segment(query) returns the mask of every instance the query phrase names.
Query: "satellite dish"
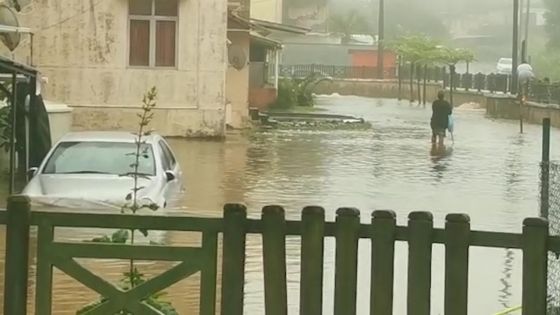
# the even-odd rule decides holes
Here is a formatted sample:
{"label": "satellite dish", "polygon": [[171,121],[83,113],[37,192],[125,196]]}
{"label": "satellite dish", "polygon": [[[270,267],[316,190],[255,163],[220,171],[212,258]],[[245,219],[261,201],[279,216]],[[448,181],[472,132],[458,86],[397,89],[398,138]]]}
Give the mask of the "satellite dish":
{"label": "satellite dish", "polygon": [[[17,18],[16,14],[13,9],[4,4],[0,4],[0,25],[16,27],[19,27],[19,22]],[[0,39],[4,44],[10,51],[14,51],[20,43],[21,39],[21,34],[18,32],[2,32],[0,35]]]}
{"label": "satellite dish", "polygon": [[228,54],[229,64],[235,68],[235,69],[240,70],[244,68],[247,64],[247,59],[248,59],[246,54],[242,47],[236,44],[234,44],[228,47]]}

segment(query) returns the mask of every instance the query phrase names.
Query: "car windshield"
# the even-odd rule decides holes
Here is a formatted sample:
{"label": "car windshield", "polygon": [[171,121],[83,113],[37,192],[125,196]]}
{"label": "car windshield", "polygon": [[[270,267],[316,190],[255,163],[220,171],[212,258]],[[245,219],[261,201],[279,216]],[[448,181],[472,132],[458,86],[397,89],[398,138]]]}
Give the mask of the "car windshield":
{"label": "car windshield", "polygon": [[[49,159],[43,171],[44,174],[105,174],[122,175],[129,174],[134,171],[133,165],[135,160],[136,144],[132,143],[114,142],[95,142],[86,141],[82,142],[63,142],[59,144]],[[151,145],[144,144],[141,148],[138,173],[149,176],[155,176],[155,163],[153,151]]]}
{"label": "car windshield", "polygon": [[512,59],[500,59],[499,62],[501,64],[507,65],[511,65],[512,63]]}

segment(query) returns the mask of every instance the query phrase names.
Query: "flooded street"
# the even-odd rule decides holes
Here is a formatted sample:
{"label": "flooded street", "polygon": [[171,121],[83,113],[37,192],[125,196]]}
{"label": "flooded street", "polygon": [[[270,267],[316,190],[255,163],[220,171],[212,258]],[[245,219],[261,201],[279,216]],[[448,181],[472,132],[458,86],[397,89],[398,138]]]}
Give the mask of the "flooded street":
{"label": "flooded street", "polygon": [[[525,125],[525,134],[519,135],[517,121],[492,120],[484,117],[484,111],[466,107],[455,110],[455,144],[447,139],[448,149],[445,156],[430,157],[430,108],[392,100],[330,96],[318,98],[318,106],[332,113],[356,115],[372,123],[373,131],[262,131],[246,136],[231,136],[225,142],[205,141],[169,140],[183,167],[187,191],[177,212],[182,215],[220,216],[223,203],[242,202],[248,206],[251,217],[259,217],[262,206],[273,204],[283,205],[290,219],[299,219],[301,209],[308,205],[320,205],[326,208],[328,220],[333,220],[336,208],[346,206],[360,208],[362,222],[369,222],[373,209],[392,209],[397,212],[399,224],[405,224],[409,211],[433,211],[436,227],[442,227],[446,213],[459,212],[470,214],[473,229],[512,232],[520,232],[525,217],[538,215],[538,197],[539,163],[541,152],[541,126]],[[507,307],[519,305],[521,300],[521,254],[517,251],[482,249],[471,249],[469,314],[490,315]],[[246,276],[246,314],[264,314],[264,297],[260,238],[250,237],[248,241]],[[55,273],[54,314],[74,314],[77,309],[95,299],[96,295],[60,273]],[[196,277],[172,287],[168,295],[181,314],[193,314],[198,310],[197,281]],[[299,302],[299,239],[288,239],[288,277],[290,314],[297,314]],[[369,314],[370,248],[366,241],[360,244],[358,306],[358,315]],[[432,315],[443,314],[443,283],[444,279],[443,246],[434,246],[433,266]],[[395,314],[406,314],[406,244],[398,244],[396,257]],[[334,255],[333,240],[328,240],[325,255],[325,315],[332,314],[334,275]],[[115,281],[126,268],[125,262],[90,262],[86,264]],[[167,244],[189,244],[198,240],[184,233],[169,233],[164,236]],[[148,274],[158,274],[169,265],[147,264],[140,268]],[[559,132],[552,130],[552,159],[558,158]],[[95,233],[72,236],[77,240],[90,239]],[[2,228],[0,244],[3,253],[4,232]],[[30,287],[36,281],[31,274]],[[0,195],[5,192],[5,187],[0,187]],[[3,260],[0,267],[3,273]]]}

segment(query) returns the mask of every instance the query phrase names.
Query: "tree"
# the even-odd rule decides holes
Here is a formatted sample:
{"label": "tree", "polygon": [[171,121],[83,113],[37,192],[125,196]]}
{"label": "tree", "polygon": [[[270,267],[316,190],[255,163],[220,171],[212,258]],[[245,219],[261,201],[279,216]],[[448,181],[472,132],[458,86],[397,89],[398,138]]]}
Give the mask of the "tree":
{"label": "tree", "polygon": [[[419,101],[421,96],[420,89],[420,72],[418,68],[423,66],[424,70],[429,66],[439,64],[449,66],[452,80],[454,76],[456,64],[462,61],[469,63],[475,61],[475,55],[470,49],[452,49],[439,44],[439,42],[425,35],[409,35],[400,37],[391,44],[392,48],[395,52],[405,63],[409,63],[410,67],[410,91],[411,95],[410,100],[414,101],[413,85],[414,75],[416,71]],[[424,83],[425,81],[426,71],[424,71]]]}
{"label": "tree", "polygon": [[544,3],[547,8],[547,12],[545,13],[546,23],[546,29],[549,36],[549,40],[548,43],[549,47],[560,48],[560,1],[556,0],[544,0]]}
{"label": "tree", "polygon": [[418,96],[419,102],[421,97],[420,92],[420,71],[416,68],[437,62],[440,55],[439,55],[437,47],[438,42],[425,35],[409,35],[407,36],[401,36],[390,45],[395,53],[401,58],[401,60],[410,65],[410,102],[414,101],[414,94],[413,87],[414,75],[416,72],[416,76],[418,88]]}
{"label": "tree", "polygon": [[367,19],[357,11],[354,10],[347,13],[342,14],[338,14],[331,16],[328,20],[328,28],[330,32],[334,33],[338,33],[342,35],[341,43],[345,44],[349,43],[352,39],[352,35],[357,34],[372,34],[372,27],[368,23]]}
{"label": "tree", "polygon": [[438,54],[437,58],[440,62],[449,66],[450,72],[450,101],[453,105],[453,93],[455,85],[454,83],[455,73],[456,64],[463,61],[469,63],[475,60],[474,54],[471,50],[467,49],[453,49],[446,47],[438,47]]}

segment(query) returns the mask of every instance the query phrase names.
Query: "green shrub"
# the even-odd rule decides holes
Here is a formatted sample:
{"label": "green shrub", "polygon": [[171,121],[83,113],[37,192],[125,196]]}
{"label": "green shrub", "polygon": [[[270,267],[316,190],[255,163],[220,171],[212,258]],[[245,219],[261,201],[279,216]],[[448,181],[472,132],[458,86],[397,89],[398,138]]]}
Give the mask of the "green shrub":
{"label": "green shrub", "polygon": [[293,79],[280,79],[278,86],[278,94],[276,102],[274,103],[272,107],[277,108],[290,108],[297,105],[298,101],[297,92],[297,87]]}

